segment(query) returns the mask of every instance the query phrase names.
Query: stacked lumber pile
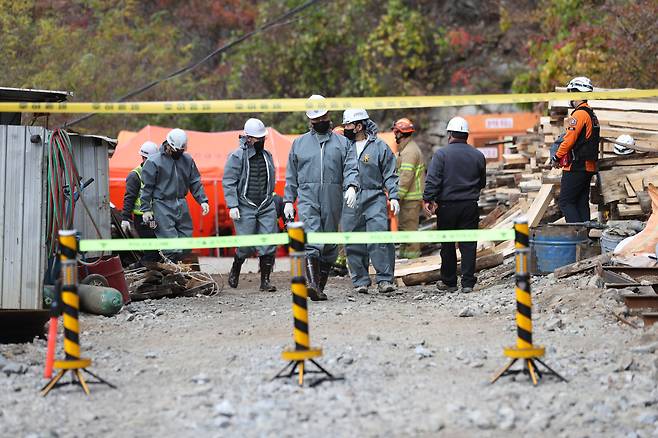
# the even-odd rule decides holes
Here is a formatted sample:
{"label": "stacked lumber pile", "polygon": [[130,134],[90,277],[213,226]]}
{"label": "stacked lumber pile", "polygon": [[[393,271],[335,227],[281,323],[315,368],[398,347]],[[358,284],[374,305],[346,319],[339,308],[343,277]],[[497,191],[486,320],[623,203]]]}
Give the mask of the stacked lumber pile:
{"label": "stacked lumber pile", "polygon": [[[480,228],[504,229],[512,227],[515,219],[522,215],[527,217],[530,227],[535,227],[543,223],[564,222],[557,202],[560,189],[561,169],[550,169],[550,147],[564,130],[565,120],[571,111],[568,101],[553,101],[549,104],[548,115],[541,117],[538,127],[525,135],[504,139],[505,150],[500,163],[487,163],[487,187],[482,191],[479,203],[481,216]],[[602,142],[599,164],[599,183],[593,182],[591,200],[608,219],[645,219],[651,212],[651,202],[646,190],[649,184],[658,185],[658,101],[590,100],[589,104],[595,110],[600,122]],[[430,283],[438,279],[440,257],[436,255],[410,261],[398,261],[395,274],[406,284]],[[513,241],[499,243],[491,242],[478,242],[477,264],[479,269],[495,266],[514,253]],[[630,134],[636,141],[636,152],[630,155],[618,156],[613,153],[614,141],[620,134]],[[593,207],[593,218],[598,213]],[[439,245],[432,245],[433,252]],[[555,91],[567,91],[560,87]]]}
{"label": "stacked lumber pile", "polygon": [[[628,134],[636,140],[636,150],[644,152],[658,152],[658,102],[642,100],[627,101],[619,100],[592,100],[588,103],[595,111],[601,126],[601,136],[604,140],[603,145],[604,156],[612,155],[614,146],[613,142],[619,135]],[[552,143],[557,136],[564,131],[564,120],[572,110],[568,101],[559,101],[549,102],[549,119],[543,117],[540,122],[545,136],[545,143]],[[560,92],[567,91],[563,87],[555,89]],[[595,91],[614,91],[610,90],[598,89]],[[547,127],[546,120],[550,122]]]}
{"label": "stacked lumber pile", "polygon": [[[601,159],[599,163],[600,184],[594,187],[592,203],[598,203],[611,219],[644,219],[651,211],[651,204],[646,189],[650,183],[658,184],[658,102],[644,101],[600,100],[592,100],[588,102],[595,111],[601,126]],[[564,130],[564,123],[571,111],[568,101],[551,101],[549,105],[549,116],[541,118],[540,123],[546,150]],[[635,153],[628,156],[618,156],[614,154],[615,139],[621,134],[629,134],[636,140]],[[558,87],[555,91],[567,91]]]}

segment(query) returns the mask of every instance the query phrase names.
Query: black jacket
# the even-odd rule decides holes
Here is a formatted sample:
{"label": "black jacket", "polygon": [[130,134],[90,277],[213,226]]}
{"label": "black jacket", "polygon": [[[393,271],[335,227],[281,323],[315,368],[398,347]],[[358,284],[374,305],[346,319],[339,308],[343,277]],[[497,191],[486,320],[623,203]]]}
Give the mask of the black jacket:
{"label": "black jacket", "polygon": [[486,186],[486,160],[483,154],[475,148],[465,143],[459,143],[455,142],[439,149],[435,152],[428,170],[423,198],[424,201],[446,202],[451,201],[475,201],[479,200],[480,190]]}
{"label": "black jacket", "polygon": [[122,219],[129,221],[133,220],[133,211],[135,203],[138,198],[140,194],[141,188],[141,181],[139,177],[135,171],[131,171],[128,175],[126,179],[126,190],[124,196],[122,215]]}

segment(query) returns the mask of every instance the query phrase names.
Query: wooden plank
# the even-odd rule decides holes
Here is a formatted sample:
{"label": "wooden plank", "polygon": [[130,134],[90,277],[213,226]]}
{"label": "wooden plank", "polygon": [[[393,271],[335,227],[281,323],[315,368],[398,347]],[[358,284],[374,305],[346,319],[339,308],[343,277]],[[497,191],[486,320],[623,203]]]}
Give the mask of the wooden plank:
{"label": "wooden plank", "polygon": [[[37,133],[25,127],[23,133],[24,154],[25,158],[24,165],[24,206],[22,212],[23,225],[21,258],[23,265],[21,276],[21,298],[20,309],[42,309],[42,286],[43,270],[37,260],[44,260],[36,253],[42,249],[42,233],[36,231],[41,229],[42,216],[37,212],[42,212],[41,195],[45,185],[42,179],[43,174],[42,169],[44,148],[43,144],[32,144],[29,136]],[[40,129],[39,135],[45,140],[45,130]]]}
{"label": "wooden plank", "polygon": [[553,273],[556,279],[563,278],[595,268],[599,264],[603,265],[609,263],[611,258],[609,254],[602,254],[567,265],[556,269]]}
{"label": "wooden plank", "polygon": [[[401,278],[406,286],[435,283],[441,279],[440,266],[438,266],[434,270],[406,275]],[[501,265],[504,261],[504,257],[502,253],[498,253],[492,252],[492,253],[477,257],[475,271],[477,272],[495,267]],[[458,273],[461,267],[458,263]]]}
{"label": "wooden plank", "polygon": [[634,197],[636,192],[636,191],[632,185],[627,181],[625,182],[624,183],[624,187],[629,198],[630,197]]}
{"label": "wooden plank", "polygon": [[542,185],[543,185],[541,180],[531,180],[529,181],[524,181],[520,183],[519,184],[519,188],[522,193],[537,192],[541,189]]}
{"label": "wooden plank", "polygon": [[21,309],[21,272],[23,265],[21,241],[23,237],[24,185],[24,176],[25,161],[24,150],[25,132],[24,127],[8,126],[6,152],[5,197],[5,206],[10,208],[5,210],[5,224],[3,261],[4,267],[2,281],[3,300],[2,309]]}
{"label": "wooden plank", "polygon": [[417,258],[404,263],[396,262],[395,273],[395,277],[400,277],[414,273],[425,272],[435,269],[440,266],[441,260],[440,256],[429,256]]}
{"label": "wooden plank", "polygon": [[[658,177],[658,166],[654,166],[644,170],[627,174],[626,178],[629,185],[632,186],[633,192],[638,192],[644,190],[645,187],[643,183],[644,179],[649,178],[649,179]],[[631,196],[635,196],[634,194]]]}
{"label": "wooden plank", "polygon": [[542,184],[538,194],[530,208],[526,214],[527,215],[528,223],[531,228],[538,226],[553,197],[554,184]]}
{"label": "wooden plank", "polygon": [[[600,159],[598,162],[599,170],[605,170],[613,167],[626,166],[641,166],[636,170],[642,170],[648,166],[658,164],[658,153],[649,153],[645,154],[635,154],[624,156],[617,156]],[[632,169],[626,169],[626,172],[630,172],[635,171]]]}
{"label": "wooden plank", "polygon": [[521,154],[503,154],[503,161],[506,165],[525,164],[529,162],[529,158]]}
{"label": "wooden plank", "polygon": [[505,258],[514,254],[515,252],[515,245],[513,240],[508,241],[497,244],[494,248],[494,252],[495,251],[498,253],[502,253]]}
{"label": "wooden plank", "polygon": [[627,182],[626,175],[630,172],[642,169],[638,167],[631,167],[627,168],[620,167],[605,171],[601,171],[597,174],[600,182],[601,195],[605,204],[625,199],[628,195],[624,183]]}
{"label": "wooden plank", "polygon": [[611,127],[616,127],[620,128],[633,129],[638,128],[653,131],[658,131],[658,124],[648,123],[644,123],[640,125],[636,123],[630,122],[625,122],[609,121],[605,124]]}
{"label": "wooden plank", "polygon": [[615,138],[623,134],[627,134],[631,135],[634,139],[638,140],[653,141],[658,141],[658,132],[644,129],[632,128],[618,128],[607,126],[601,126],[600,133],[601,137],[613,137]]}
{"label": "wooden plank", "polygon": [[630,205],[628,204],[621,204],[621,203],[617,205],[619,216],[623,218],[627,218],[636,216],[640,216],[644,214],[641,207],[639,203]]}
{"label": "wooden plank", "polygon": [[605,100],[592,100],[588,102],[593,109],[601,109],[625,111],[655,112],[658,112],[658,103],[651,102],[635,101],[606,100]]}
{"label": "wooden plank", "polygon": [[646,113],[631,111],[595,110],[598,118],[601,125],[610,123],[611,122],[624,122],[632,124],[637,127],[644,124],[653,125],[658,125],[658,113]]}
{"label": "wooden plank", "polygon": [[495,209],[488,213],[487,216],[480,221],[479,226],[480,229],[484,229],[488,228],[494,224],[500,216],[501,216],[509,209],[503,205],[498,205]]}
{"label": "wooden plank", "polygon": [[[637,101],[609,100],[589,100],[588,103],[593,110],[610,110],[625,111],[652,112],[658,112],[658,103],[651,102]],[[565,109],[569,110],[573,109],[569,106],[569,101],[563,100],[549,101],[549,110],[556,110]]]}

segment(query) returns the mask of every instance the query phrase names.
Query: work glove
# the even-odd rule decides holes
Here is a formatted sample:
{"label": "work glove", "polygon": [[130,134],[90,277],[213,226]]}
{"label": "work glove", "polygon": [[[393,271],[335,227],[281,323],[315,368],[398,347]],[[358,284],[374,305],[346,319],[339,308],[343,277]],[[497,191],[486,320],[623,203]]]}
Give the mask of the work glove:
{"label": "work glove", "polygon": [[131,224],[130,222],[126,220],[122,220],[121,225],[121,229],[123,230],[124,234],[129,235],[131,234]]}
{"label": "work glove", "polygon": [[202,211],[202,215],[204,216],[208,214],[210,210],[209,205],[207,202],[205,202],[201,204]]}
{"label": "work glove", "polygon": [[153,212],[145,212],[142,216],[142,221],[146,224],[152,229],[155,229],[157,225],[154,219],[154,215]]}
{"label": "work glove", "polygon": [[284,217],[289,220],[294,220],[295,215],[295,211],[294,207],[292,203],[286,203],[284,207]]}
{"label": "work glove", "polygon": [[391,199],[390,202],[390,209],[393,213],[394,216],[397,216],[400,210],[399,201],[396,199]]}
{"label": "work glove", "polygon": [[553,168],[560,168],[560,161],[555,155],[551,157],[550,166]]}
{"label": "work glove", "polygon": [[240,213],[238,208],[236,207],[229,209],[229,215],[231,219],[235,221],[240,219]]}
{"label": "work glove", "polygon": [[346,202],[347,207],[352,209],[356,207],[356,191],[354,187],[350,185],[344,195],[344,198]]}

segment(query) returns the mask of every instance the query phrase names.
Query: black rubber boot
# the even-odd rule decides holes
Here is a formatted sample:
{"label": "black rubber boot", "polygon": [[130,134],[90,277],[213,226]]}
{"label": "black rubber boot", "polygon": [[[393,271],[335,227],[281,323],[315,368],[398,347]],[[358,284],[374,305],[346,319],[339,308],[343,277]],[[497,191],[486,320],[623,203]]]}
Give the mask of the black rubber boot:
{"label": "black rubber boot", "polygon": [[314,257],[306,257],[306,273],[307,287],[308,295],[311,300],[316,301],[327,300],[327,296],[320,291],[318,282],[319,278],[319,262],[318,258]]}
{"label": "black rubber boot", "polygon": [[274,262],[274,255],[268,255],[266,256],[262,256],[259,258],[261,281],[260,286],[260,290],[263,291],[272,292],[276,291],[276,287],[270,283],[270,274],[271,274]]}
{"label": "black rubber boot", "polygon": [[230,287],[235,288],[238,286],[240,273],[242,265],[246,259],[240,258],[236,255],[234,258],[233,263],[231,269],[229,273],[228,283]]}
{"label": "black rubber boot", "polygon": [[321,261],[319,263],[319,278],[318,283],[319,289],[324,295],[324,290],[328,280],[329,274],[331,269],[331,265]]}

